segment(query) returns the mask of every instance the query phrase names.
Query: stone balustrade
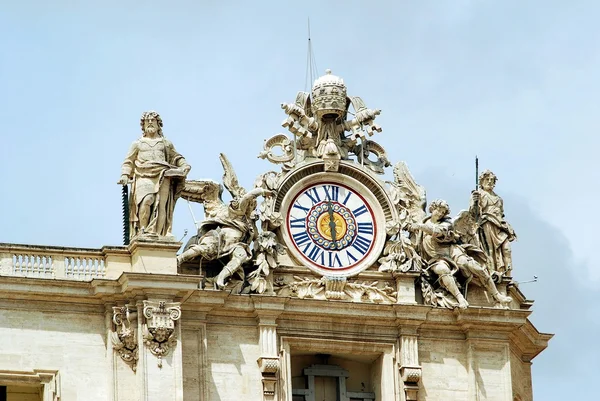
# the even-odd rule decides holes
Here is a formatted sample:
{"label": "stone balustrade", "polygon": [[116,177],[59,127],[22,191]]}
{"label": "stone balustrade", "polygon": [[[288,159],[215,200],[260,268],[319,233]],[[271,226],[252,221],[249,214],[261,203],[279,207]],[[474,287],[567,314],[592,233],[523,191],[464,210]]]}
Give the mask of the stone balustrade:
{"label": "stone balustrade", "polygon": [[104,247],[100,249],[76,248],[12,244],[0,243],[0,276],[11,276],[84,281],[100,278],[116,278],[121,272],[130,270],[130,255],[127,247]]}

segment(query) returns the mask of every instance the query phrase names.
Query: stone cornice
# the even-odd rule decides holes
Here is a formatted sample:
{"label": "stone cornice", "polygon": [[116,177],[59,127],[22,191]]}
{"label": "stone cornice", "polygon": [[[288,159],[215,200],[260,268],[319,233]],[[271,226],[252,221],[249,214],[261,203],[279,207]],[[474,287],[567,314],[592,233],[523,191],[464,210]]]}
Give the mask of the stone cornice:
{"label": "stone cornice", "polygon": [[509,337],[511,341],[511,345],[519,351],[518,354],[522,356],[522,361],[529,362],[545,349],[548,345],[548,343],[555,334],[542,333],[538,331],[528,319],[527,319],[525,324],[521,326],[516,330],[510,333]]}
{"label": "stone cornice", "polygon": [[0,289],[7,299],[0,306],[6,308],[44,310],[60,310],[70,303],[83,311],[103,313],[106,303],[122,303],[129,300],[167,296],[171,299],[183,302],[182,308],[185,316],[187,311],[192,320],[199,319],[218,322],[234,318],[266,324],[278,324],[284,333],[287,327],[298,326],[307,333],[317,330],[318,326],[333,335],[352,336],[353,327],[370,326],[364,334],[374,339],[392,339],[402,334],[419,336],[421,332],[428,338],[453,339],[457,340],[510,341],[511,347],[525,361],[529,361],[545,349],[553,335],[538,332],[528,319],[531,311],[520,309],[506,309],[471,307],[465,310],[452,310],[419,305],[360,303],[352,302],[289,298],[264,295],[233,295],[223,291],[201,290],[199,276],[183,275],[155,274],[125,272],[117,280],[97,279],[87,282],[81,281],[4,276],[0,277]]}
{"label": "stone cornice", "polygon": [[42,299],[49,296],[60,297],[63,302],[79,303],[84,302],[98,303],[107,301],[112,298],[119,299],[126,297],[139,297],[169,294],[173,297],[183,297],[190,291],[194,291],[199,288],[200,280],[197,276],[158,274],[150,274],[126,272],[121,275],[118,280],[94,279],[90,281],[82,281],[11,276],[0,276],[0,291],[14,299]]}
{"label": "stone cornice", "polygon": [[138,248],[142,248],[151,250],[157,252],[164,250],[170,250],[175,252],[181,247],[182,243],[173,241],[150,240],[146,240],[142,238],[135,238],[127,248],[132,255]]}

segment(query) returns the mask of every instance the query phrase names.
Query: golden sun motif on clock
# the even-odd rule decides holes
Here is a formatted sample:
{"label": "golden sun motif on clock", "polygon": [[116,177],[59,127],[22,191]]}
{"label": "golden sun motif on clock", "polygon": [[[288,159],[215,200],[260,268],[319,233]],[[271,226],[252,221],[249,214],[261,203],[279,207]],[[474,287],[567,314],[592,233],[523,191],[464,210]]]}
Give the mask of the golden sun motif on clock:
{"label": "golden sun motif on clock", "polygon": [[[327,214],[323,214],[318,218],[317,223],[318,230],[321,234],[323,236],[329,240],[333,240],[333,234],[335,234],[337,241],[341,240],[345,234],[347,229],[347,224],[338,212],[333,214],[333,219]],[[334,228],[332,230],[331,221],[333,221]]]}

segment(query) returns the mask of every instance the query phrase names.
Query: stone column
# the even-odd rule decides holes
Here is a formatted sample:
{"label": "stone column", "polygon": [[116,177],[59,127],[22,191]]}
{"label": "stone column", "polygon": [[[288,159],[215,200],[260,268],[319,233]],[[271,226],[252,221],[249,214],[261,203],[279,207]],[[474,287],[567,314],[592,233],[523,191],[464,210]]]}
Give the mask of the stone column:
{"label": "stone column", "polygon": [[116,370],[117,358],[114,351],[113,346],[113,326],[112,322],[113,318],[113,306],[106,304],[105,307],[105,323],[106,331],[107,359],[109,360],[110,370],[108,380],[109,384],[108,399],[107,401],[114,401],[117,396],[117,379]]}

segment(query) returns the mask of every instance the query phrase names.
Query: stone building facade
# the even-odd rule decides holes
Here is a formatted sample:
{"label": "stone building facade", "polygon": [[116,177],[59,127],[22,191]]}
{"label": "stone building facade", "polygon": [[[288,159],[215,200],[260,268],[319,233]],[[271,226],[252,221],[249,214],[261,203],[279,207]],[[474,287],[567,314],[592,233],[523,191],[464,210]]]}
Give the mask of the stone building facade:
{"label": "stone building facade", "polygon": [[[9,401],[107,400],[120,401],[201,401],[266,400],[291,401],[532,400],[531,361],[546,348],[551,335],[538,332],[528,319],[532,304],[511,279],[510,243],[516,236],[504,219],[502,201],[493,191],[495,180],[485,171],[467,209],[451,220],[445,201],[427,202],[424,189],[417,184],[404,163],[394,166],[394,183],[378,178],[390,164],[383,147],[367,138],[382,129],[373,122],[380,111],[368,109],[360,98],[347,96],[344,82],[329,72],[315,82],[311,93],[299,92],[294,104],[282,104],[292,139],[280,134],[266,141],[261,156],[282,168],[260,175],[253,189],[247,191],[239,185],[231,162],[222,154],[223,184],[233,197],[229,203],[222,201],[223,185],[211,180],[188,180],[189,164],[162,135],[162,121],[156,112],[143,113],[141,124],[144,134],[128,152],[119,182],[130,190],[125,199],[127,245],[86,249],[0,243],[0,366],[0,396]],[[173,205],[179,197],[203,204],[206,215],[196,234],[184,247],[170,235]]]}

